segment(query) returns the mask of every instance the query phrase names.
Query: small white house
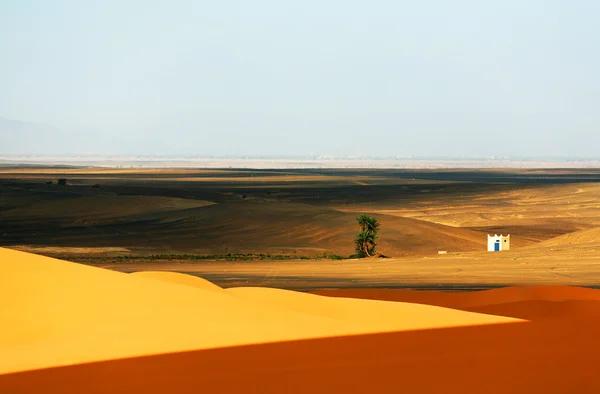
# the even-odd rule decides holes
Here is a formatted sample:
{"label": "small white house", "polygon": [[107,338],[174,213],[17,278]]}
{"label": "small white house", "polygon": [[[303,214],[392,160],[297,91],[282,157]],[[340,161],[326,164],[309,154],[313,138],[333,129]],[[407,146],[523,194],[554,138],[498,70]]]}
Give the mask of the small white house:
{"label": "small white house", "polygon": [[488,252],[501,251],[506,251],[510,250],[510,235],[503,236],[502,234],[498,235],[496,234],[492,236],[488,234]]}

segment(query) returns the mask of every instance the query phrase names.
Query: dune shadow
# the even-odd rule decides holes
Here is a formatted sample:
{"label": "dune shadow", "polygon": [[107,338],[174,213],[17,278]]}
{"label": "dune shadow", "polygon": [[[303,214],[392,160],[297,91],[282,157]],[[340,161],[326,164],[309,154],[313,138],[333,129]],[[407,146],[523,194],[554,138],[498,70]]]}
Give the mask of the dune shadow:
{"label": "dune shadow", "polygon": [[600,345],[596,333],[600,326],[600,318],[502,324],[387,333],[295,341],[176,353],[107,361],[9,374],[0,376],[0,392],[13,393],[39,392],[50,393],[192,393],[199,392],[222,393],[246,392],[259,393],[332,393],[398,392],[415,393],[591,393],[600,391],[596,367],[600,361]]}

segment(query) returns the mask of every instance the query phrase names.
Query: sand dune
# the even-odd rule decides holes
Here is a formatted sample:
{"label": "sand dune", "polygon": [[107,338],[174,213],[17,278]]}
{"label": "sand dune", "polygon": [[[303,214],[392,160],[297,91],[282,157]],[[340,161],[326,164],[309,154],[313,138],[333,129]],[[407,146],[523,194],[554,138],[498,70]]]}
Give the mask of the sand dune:
{"label": "sand dune", "polygon": [[600,291],[594,289],[568,286],[520,286],[516,287],[508,287],[482,291],[466,292],[420,291],[415,290],[393,289],[370,289],[324,290],[316,291],[315,294],[342,297],[348,297],[377,300],[413,302],[449,305],[456,308],[477,307],[511,302],[532,301],[554,301],[585,300],[600,301]]}
{"label": "sand dune", "polygon": [[530,246],[530,248],[541,247],[554,247],[574,245],[578,245],[593,244],[600,245],[600,228],[592,228],[590,229],[582,230],[556,237],[550,239],[542,242],[536,245]]}
{"label": "sand dune", "polygon": [[512,302],[483,306],[464,308],[466,310],[475,312],[520,318],[534,321],[544,319],[568,319],[600,316],[600,301],[584,300],[569,300],[565,301],[528,301]]}
{"label": "sand dune", "polygon": [[522,287],[509,287],[490,290],[470,292],[449,292],[379,289],[322,290],[314,293],[334,297],[350,297],[366,299],[416,303],[439,306],[456,309],[533,320],[544,318],[582,317],[600,315],[600,291],[593,289],[568,286],[524,286]]}
{"label": "sand dune", "polygon": [[[599,209],[598,198],[600,187],[597,183],[578,183],[538,186],[526,186],[504,189],[499,185],[494,185],[495,191],[489,188],[475,188],[469,191],[468,198],[455,198],[447,189],[439,202],[426,197],[409,202],[392,200],[367,204],[371,206],[371,211],[404,216],[448,225],[466,227],[502,227],[521,226],[525,228],[531,225],[541,228],[547,227],[554,228],[560,225],[573,229],[587,228],[599,225],[598,216]],[[458,184],[452,187],[463,187]]]}
{"label": "sand dune", "polygon": [[[321,291],[334,297],[265,288],[240,288],[222,289],[199,277],[165,272],[144,272],[125,274],[0,248],[1,333],[0,338],[0,392],[13,393],[193,393],[199,390],[214,393],[250,392],[273,393],[367,392],[454,393],[597,393],[600,389],[595,366],[600,362],[600,342],[596,341],[600,323],[600,291],[570,287],[517,287],[465,293],[426,292],[398,290]],[[550,319],[542,313],[531,322],[488,315],[494,313],[531,316],[551,304]],[[427,303],[482,311],[489,314],[473,313],[423,304]]]}
{"label": "sand dune", "polygon": [[[286,309],[301,313],[332,318],[377,331],[383,328],[388,331],[396,331],[446,327],[451,324],[463,325],[459,322],[468,316],[456,316],[456,310],[446,308],[424,309],[418,304],[399,302],[374,302],[370,300],[366,300],[347,298],[332,298],[286,290],[263,288],[234,288],[225,290],[247,300],[274,307]],[[467,324],[484,324],[495,320],[490,316],[480,316],[470,315]]]}
{"label": "sand dune", "polygon": [[[263,289],[253,290],[221,291],[201,280],[178,275],[158,273],[130,275],[6,249],[0,249],[0,288],[2,292],[1,319],[3,323],[0,339],[0,373],[6,373],[58,366],[155,354],[292,340],[431,328],[519,322],[520,320],[414,304],[356,300],[356,307],[348,300],[337,300],[324,297]],[[377,319],[379,311],[387,315]],[[282,302],[284,295],[288,302]]]}

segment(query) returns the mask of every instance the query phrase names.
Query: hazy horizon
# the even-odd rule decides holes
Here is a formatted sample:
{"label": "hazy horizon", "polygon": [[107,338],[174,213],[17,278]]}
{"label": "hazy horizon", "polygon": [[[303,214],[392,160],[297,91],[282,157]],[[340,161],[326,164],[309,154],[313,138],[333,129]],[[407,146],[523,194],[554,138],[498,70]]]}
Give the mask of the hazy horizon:
{"label": "hazy horizon", "polygon": [[[600,56],[595,49],[598,36],[594,22],[600,17],[600,3],[593,1],[479,1],[370,2],[310,1],[294,4],[271,1],[214,3],[176,0],[167,3],[57,0],[53,2],[8,0],[0,4],[0,87],[0,154],[87,154],[193,156],[301,156],[318,155],[384,157],[398,156],[453,157],[595,157],[600,140],[600,117],[594,105],[600,100]],[[49,124],[40,128],[29,123]]]}

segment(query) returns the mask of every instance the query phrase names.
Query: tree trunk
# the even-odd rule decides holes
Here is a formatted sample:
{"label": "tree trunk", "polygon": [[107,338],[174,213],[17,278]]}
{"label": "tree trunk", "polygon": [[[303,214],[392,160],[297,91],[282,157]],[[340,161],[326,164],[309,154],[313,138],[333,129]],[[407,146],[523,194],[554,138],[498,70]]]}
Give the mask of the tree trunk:
{"label": "tree trunk", "polygon": [[371,255],[369,253],[368,249],[368,245],[365,241],[363,244],[363,250],[367,257],[371,257]]}

